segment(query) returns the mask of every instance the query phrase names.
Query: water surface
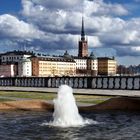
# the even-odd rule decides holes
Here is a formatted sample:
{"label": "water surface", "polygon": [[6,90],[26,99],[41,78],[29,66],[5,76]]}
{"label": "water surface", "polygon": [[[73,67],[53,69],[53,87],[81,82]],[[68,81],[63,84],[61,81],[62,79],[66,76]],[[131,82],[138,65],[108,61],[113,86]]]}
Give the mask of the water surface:
{"label": "water surface", "polygon": [[122,112],[118,111],[110,112],[99,112],[85,113],[80,114],[84,117],[91,119],[98,122],[97,124],[85,125],[87,126],[81,127],[72,127],[66,128],[47,126],[48,125],[43,126],[42,124],[46,122],[52,121],[52,113],[44,112],[28,112],[17,111],[19,112],[13,111],[15,112],[8,112],[0,113],[0,139],[3,140],[57,140],[110,140],[139,140],[140,138],[140,113],[138,112]]}

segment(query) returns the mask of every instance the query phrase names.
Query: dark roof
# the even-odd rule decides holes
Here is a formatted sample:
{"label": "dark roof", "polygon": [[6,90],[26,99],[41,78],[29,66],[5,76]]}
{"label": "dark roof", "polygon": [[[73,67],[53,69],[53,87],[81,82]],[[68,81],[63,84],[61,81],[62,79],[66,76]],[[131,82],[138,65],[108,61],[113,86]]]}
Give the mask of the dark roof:
{"label": "dark roof", "polygon": [[115,60],[114,56],[113,58],[107,57],[99,57],[96,59],[101,60]]}
{"label": "dark roof", "polygon": [[88,57],[85,57],[73,56],[74,59],[88,59]]}
{"label": "dark roof", "polygon": [[89,59],[95,60],[96,59],[97,59],[94,53],[92,51],[89,57]]}
{"label": "dark roof", "polygon": [[50,57],[52,56],[48,57],[50,56],[46,57],[40,57],[34,56],[31,58],[38,58],[39,60],[46,61],[54,61],[58,62],[56,61],[65,62],[74,62],[74,63],[76,62],[72,59],[70,59],[62,57]]}
{"label": "dark roof", "polygon": [[15,50],[14,51],[10,51],[2,54],[3,55],[34,55],[34,53],[29,51],[21,51],[17,50],[19,51]]}
{"label": "dark roof", "polygon": [[73,59],[71,55],[70,56],[67,50],[66,50],[63,56],[65,59]]}

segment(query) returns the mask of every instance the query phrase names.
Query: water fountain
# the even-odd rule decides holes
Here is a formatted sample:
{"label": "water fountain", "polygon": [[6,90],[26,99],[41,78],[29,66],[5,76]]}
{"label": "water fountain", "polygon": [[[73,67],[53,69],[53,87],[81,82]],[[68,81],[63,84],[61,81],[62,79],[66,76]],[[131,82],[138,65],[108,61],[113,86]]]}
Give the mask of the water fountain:
{"label": "water fountain", "polygon": [[[52,114],[49,112],[40,111],[42,112],[24,111],[10,111],[0,112],[0,139],[28,139],[32,140],[37,139],[55,139],[59,140],[68,139],[105,139],[109,140],[116,139],[140,139],[140,132],[139,134],[140,128],[139,121],[140,115],[139,111],[111,111],[95,111],[94,113],[90,111],[80,115],[73,96],[72,90],[69,86],[63,85],[59,88],[57,97],[54,101],[54,106],[53,121],[52,119]],[[81,115],[83,115],[88,118],[96,119],[96,122],[92,120],[83,118]],[[42,123],[42,121],[46,121],[47,119],[48,123]],[[85,128],[81,128],[82,125]],[[51,122],[48,121],[52,120]],[[118,91],[121,92],[123,91]]]}
{"label": "water fountain", "polygon": [[61,85],[58,90],[57,98],[53,100],[54,104],[54,106],[53,121],[49,123],[48,124],[48,125],[64,127],[71,127],[78,126],[82,126],[87,124],[96,123],[96,122],[90,119],[85,119],[80,115],[76,104],[75,99],[73,95],[73,89],[67,85]]}

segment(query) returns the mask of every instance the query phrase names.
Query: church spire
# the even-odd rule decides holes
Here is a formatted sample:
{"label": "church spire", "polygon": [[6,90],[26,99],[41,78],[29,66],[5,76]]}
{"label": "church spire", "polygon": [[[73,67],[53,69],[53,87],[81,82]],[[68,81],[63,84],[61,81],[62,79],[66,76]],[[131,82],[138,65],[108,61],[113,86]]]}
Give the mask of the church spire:
{"label": "church spire", "polygon": [[88,43],[85,37],[84,24],[84,18],[82,15],[82,21],[81,34],[81,40],[79,40],[79,45],[78,56],[81,57],[88,57]]}
{"label": "church spire", "polygon": [[81,35],[81,40],[84,41],[85,41],[85,37],[84,24],[84,17],[82,15],[82,22]]}

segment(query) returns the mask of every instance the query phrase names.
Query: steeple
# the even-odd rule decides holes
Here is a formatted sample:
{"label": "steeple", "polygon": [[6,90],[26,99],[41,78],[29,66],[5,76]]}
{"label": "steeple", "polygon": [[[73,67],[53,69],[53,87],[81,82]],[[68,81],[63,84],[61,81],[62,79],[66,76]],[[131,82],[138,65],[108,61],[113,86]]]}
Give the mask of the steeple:
{"label": "steeple", "polygon": [[81,34],[81,40],[79,40],[79,44],[78,57],[88,57],[88,43],[85,37],[84,24],[84,19],[82,15],[82,21]]}
{"label": "steeple", "polygon": [[81,40],[84,41],[85,41],[85,37],[84,24],[84,19],[82,15],[82,22],[81,35]]}

